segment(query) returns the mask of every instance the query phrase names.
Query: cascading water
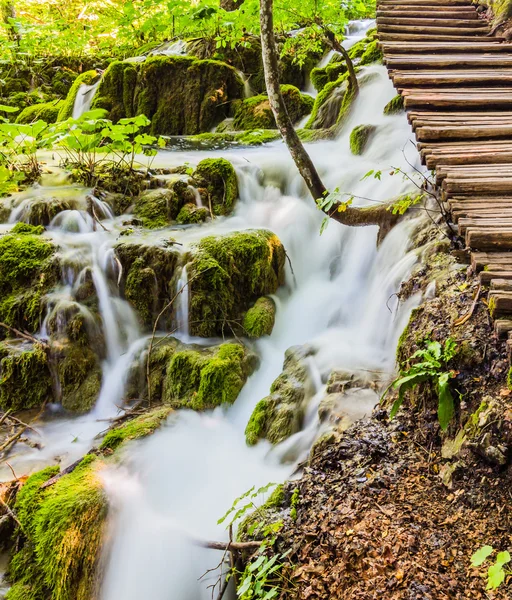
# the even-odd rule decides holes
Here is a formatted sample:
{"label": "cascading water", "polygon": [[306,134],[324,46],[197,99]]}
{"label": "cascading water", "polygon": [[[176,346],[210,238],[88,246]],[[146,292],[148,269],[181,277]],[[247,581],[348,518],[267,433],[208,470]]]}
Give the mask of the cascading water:
{"label": "cascading water", "polygon": [[[267,228],[275,232],[284,244],[294,272],[287,270],[287,285],[275,294],[277,313],[273,334],[254,343],[261,362],[258,370],[251,376],[234,405],[206,413],[177,411],[162,428],[146,440],[129,447],[122,467],[104,469],[103,478],[114,510],[101,600],[134,600],[147,597],[156,600],[206,600],[211,594],[197,578],[220,560],[213,552],[194,545],[195,539],[224,539],[227,533],[215,523],[238,495],[253,485],[282,480],[292,473],[322,429],[317,410],[331,369],[340,369],[378,381],[393,370],[395,344],[415,299],[400,308],[391,298],[416,262],[416,254],[408,251],[414,221],[404,221],[394,228],[378,249],[376,228],[353,229],[331,222],[323,235],[319,235],[322,215],[308,196],[303,183],[281,142],[261,148],[241,149],[221,153],[235,164],[241,196],[234,214],[198,227],[172,229],[172,235],[186,252],[192,243],[207,235],[251,228]],[[103,228],[83,209],[61,212],[52,222],[48,233],[59,247],[64,267],[62,285],[51,299],[49,311],[76,301],[76,289],[91,276],[97,295],[107,350],[99,399],[90,414],[73,419],[59,418],[37,424],[45,445],[42,450],[17,449],[10,462],[14,469],[27,472],[60,456],[63,468],[84,454],[122,402],[130,365],[148,347],[149,337],[141,332],[134,312],[119,292],[120,269],[112,251],[119,235],[118,221],[106,213]],[[383,177],[382,181],[361,178],[371,169],[397,167],[411,171],[402,153],[412,133],[403,116],[382,116],[382,108],[395,94],[384,67],[367,68],[372,78],[364,86],[339,140],[312,145],[308,149],[327,187],[354,195],[356,203],[364,205],[368,200],[386,201],[408,190],[408,184],[397,177]],[[311,349],[307,362],[311,377],[310,399],[303,430],[273,449],[265,441],[250,449],[245,443],[244,430],[255,404],[268,394],[271,383],[280,374],[285,351],[291,346],[307,344]],[[365,388],[346,397],[344,409],[349,418],[358,418],[370,411],[377,400],[376,394]],[[362,156],[351,155],[348,136],[354,126],[362,124],[378,127],[367,152]],[[194,164],[206,156],[218,156],[220,152],[186,153],[159,153],[153,165],[166,167]],[[176,313],[179,336],[188,341],[188,288],[180,296]],[[176,286],[178,291],[188,284],[188,272],[184,266]],[[40,336],[46,338],[49,318],[45,321]],[[411,148],[409,162],[419,164]],[[1,474],[7,479],[12,476],[8,470]]]}
{"label": "cascading water", "polygon": [[90,85],[84,84],[81,85],[78,90],[75,99],[72,116],[74,119],[78,119],[81,115],[90,110],[94,96],[100,84],[101,80],[100,78],[96,83]]}

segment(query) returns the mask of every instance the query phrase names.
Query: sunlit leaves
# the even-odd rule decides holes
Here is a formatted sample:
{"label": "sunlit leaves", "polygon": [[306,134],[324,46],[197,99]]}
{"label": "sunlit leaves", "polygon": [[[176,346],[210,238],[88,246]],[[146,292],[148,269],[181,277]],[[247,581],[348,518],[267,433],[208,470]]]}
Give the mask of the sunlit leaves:
{"label": "sunlit leaves", "polygon": [[[487,589],[489,590],[498,589],[505,580],[506,575],[511,573],[504,568],[511,560],[510,552],[506,551],[502,551],[497,554],[494,563],[489,566],[487,570]],[[494,547],[487,545],[482,547],[473,554],[471,558],[471,565],[474,567],[481,567],[494,552]]]}

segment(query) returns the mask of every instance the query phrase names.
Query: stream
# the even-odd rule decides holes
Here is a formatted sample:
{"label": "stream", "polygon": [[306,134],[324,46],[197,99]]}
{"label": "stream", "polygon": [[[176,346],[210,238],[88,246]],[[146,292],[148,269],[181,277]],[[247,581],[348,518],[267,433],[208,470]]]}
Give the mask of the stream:
{"label": "stream", "polygon": [[[277,315],[273,333],[254,343],[262,364],[249,379],[234,405],[203,413],[179,410],[150,438],[130,445],[120,466],[106,468],[102,474],[112,506],[109,539],[105,549],[105,571],[101,600],[205,600],[212,596],[208,586],[217,575],[198,581],[202,574],[220,561],[219,553],[195,546],[194,539],[227,539],[225,528],[216,524],[236,497],[251,487],[289,478],[306,458],[313,442],[324,430],[317,411],[331,369],[385,376],[393,373],[395,346],[412,308],[421,300],[414,296],[401,306],[394,295],[417,261],[417,254],[409,249],[416,219],[404,220],[392,230],[378,248],[376,227],[350,228],[331,221],[323,234],[319,235],[323,215],[313,203],[283,143],[277,142],[262,147],[182,152],[160,151],[153,163],[154,168],[197,163],[207,156],[223,156],[233,163],[239,180],[240,199],[233,214],[200,226],[171,228],[135,234],[156,245],[171,234],[185,250],[204,236],[254,228],[267,228],[277,234],[285,247],[293,270],[287,264],[286,283],[276,294]],[[95,207],[106,230],[96,228],[84,205],[87,190],[49,178],[35,191],[44,196],[59,190],[76,197],[76,208],[57,215],[46,232],[60,248],[64,266],[61,284],[52,295],[51,311],[76,302],[74,292],[88,273],[92,275],[99,301],[107,349],[103,364],[103,383],[97,403],[89,414],[75,418],[63,417],[56,406],[53,416],[37,424],[44,445],[40,450],[18,445],[10,456],[10,465],[18,473],[33,471],[59,459],[63,468],[81,457],[96,443],[94,438],[108,427],[108,419],[118,414],[130,365],[148,345],[149,336],[139,328],[135,314],[115,285],[119,275],[113,249],[126,216],[115,217],[99,199]],[[338,140],[307,145],[326,187],[355,195],[354,205],[389,200],[411,189],[411,184],[399,175],[389,176],[390,166],[408,173],[421,168],[405,115],[383,116],[383,108],[396,93],[383,66],[365,67],[368,78]],[[302,343],[314,348],[308,364],[315,387],[303,430],[274,448],[265,441],[250,449],[245,443],[244,429],[257,402],[267,395],[274,379],[281,373],[285,350]],[[352,420],[365,416],[378,401],[378,394],[369,388],[364,395],[347,395],[343,411]],[[364,156],[353,156],[348,145],[352,127],[363,124],[377,125],[377,132]],[[194,339],[189,334],[187,296],[182,294],[179,305],[177,338],[212,345],[219,340]],[[23,220],[23,194],[10,222]],[[372,169],[383,169],[382,180],[362,177]],[[1,477],[9,480],[12,471],[2,466]],[[44,340],[48,334],[44,323],[39,337]],[[90,105],[90,93],[79,101]],[[186,270],[177,286],[186,284]]]}

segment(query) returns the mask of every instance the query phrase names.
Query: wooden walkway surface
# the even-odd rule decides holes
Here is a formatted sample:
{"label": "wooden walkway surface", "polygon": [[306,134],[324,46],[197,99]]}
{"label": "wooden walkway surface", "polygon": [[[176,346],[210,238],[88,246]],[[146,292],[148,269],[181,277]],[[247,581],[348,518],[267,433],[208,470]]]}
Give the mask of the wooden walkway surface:
{"label": "wooden walkway surface", "polygon": [[489,286],[488,299],[497,334],[508,339],[509,353],[512,353],[512,45],[501,38],[490,36],[491,28],[477,10],[477,5],[465,0],[379,0],[377,14],[377,26],[385,63],[395,87],[403,97],[409,120],[415,133],[423,164],[435,171],[440,193],[471,253],[471,262],[474,272],[479,274],[482,285]]}

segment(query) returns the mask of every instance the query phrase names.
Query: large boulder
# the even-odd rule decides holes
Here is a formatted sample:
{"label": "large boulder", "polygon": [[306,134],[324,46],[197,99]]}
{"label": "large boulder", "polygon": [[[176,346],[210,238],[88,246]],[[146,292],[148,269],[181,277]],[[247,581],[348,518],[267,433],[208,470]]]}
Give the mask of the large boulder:
{"label": "large boulder", "polygon": [[187,56],[152,56],[141,63],[127,62],[115,62],[110,65],[103,77],[92,104],[92,108],[102,108],[107,110],[111,119],[115,121],[121,118],[144,114],[151,120],[150,132],[154,134],[177,135],[195,134],[209,131],[229,115],[231,102],[243,98],[243,84],[236,70],[223,62],[211,60],[200,60]]}
{"label": "large boulder", "polygon": [[190,330],[192,334],[207,337],[227,334],[241,329],[240,324],[245,313],[259,297],[275,293],[280,285],[284,283],[285,271],[285,250],[277,236],[268,230],[249,230],[218,236],[204,237],[191,251],[187,268],[189,277],[190,315]]}
{"label": "large boulder", "polygon": [[58,119],[59,113],[64,104],[64,100],[57,100],[49,102],[41,103],[31,105],[24,108],[17,118],[15,122],[24,124],[31,123],[38,120],[42,120],[48,123],[55,123]]}
{"label": "large boulder", "polygon": [[60,106],[59,112],[57,118],[58,121],[63,121],[73,116],[73,111],[77,94],[81,85],[91,85],[97,81],[99,74],[96,70],[89,70],[78,76],[73,82],[64,102]]}
{"label": "large boulder", "polygon": [[339,125],[351,107],[354,97],[347,72],[339,77],[336,81],[327,83],[319,94],[315,100],[311,116],[306,125],[306,129],[326,129]]}

